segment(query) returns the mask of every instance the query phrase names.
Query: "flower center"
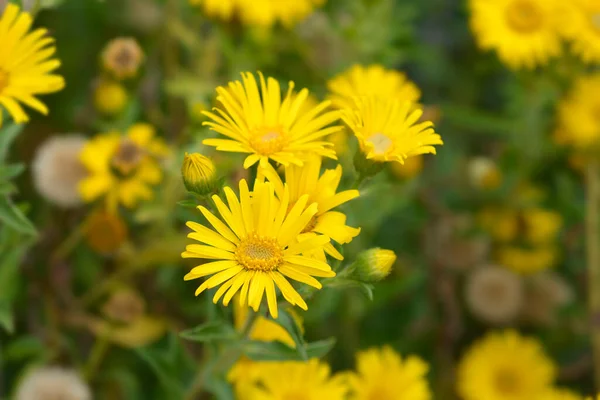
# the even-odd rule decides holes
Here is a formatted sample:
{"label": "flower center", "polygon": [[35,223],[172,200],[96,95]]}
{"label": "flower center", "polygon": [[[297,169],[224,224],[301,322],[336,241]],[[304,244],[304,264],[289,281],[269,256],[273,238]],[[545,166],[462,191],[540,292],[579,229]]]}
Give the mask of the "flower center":
{"label": "flower center", "polygon": [[9,74],[3,70],[1,68],[0,71],[0,93],[8,86],[9,82]]}
{"label": "flower center", "polygon": [[259,130],[252,135],[250,142],[251,147],[258,153],[262,155],[270,155],[281,151],[284,147],[286,141],[284,134],[280,128],[267,128]]}
{"label": "flower center", "polygon": [[384,154],[389,150],[393,143],[391,139],[387,136],[381,133],[375,133],[366,140],[372,144],[375,153],[379,155]]}
{"label": "flower center", "polygon": [[288,392],[290,393],[286,393],[282,398],[284,400],[307,400],[307,396],[303,393],[293,392]]}
{"label": "flower center", "polygon": [[529,0],[515,0],[507,7],[505,17],[508,25],[517,32],[526,34],[531,33],[537,30],[541,27],[543,21],[542,18],[543,16],[541,11],[538,6]]}
{"label": "flower center", "polygon": [[144,151],[139,146],[129,139],[123,139],[119,145],[112,159],[112,165],[118,174],[125,176],[130,175],[137,167],[141,161],[144,155]]}
{"label": "flower center", "polygon": [[367,400],[392,400],[397,398],[397,396],[389,392],[391,391],[381,385],[383,387],[377,387],[373,389],[368,393]]}
{"label": "flower center", "polygon": [[513,395],[518,394],[521,390],[521,381],[518,375],[513,370],[507,369],[502,369],[497,372],[495,379],[495,386],[499,393],[505,395]]}
{"label": "flower center", "polygon": [[262,237],[255,233],[252,233],[242,240],[235,252],[236,261],[248,270],[271,271],[277,269],[283,262],[283,251],[276,239],[268,237]]}

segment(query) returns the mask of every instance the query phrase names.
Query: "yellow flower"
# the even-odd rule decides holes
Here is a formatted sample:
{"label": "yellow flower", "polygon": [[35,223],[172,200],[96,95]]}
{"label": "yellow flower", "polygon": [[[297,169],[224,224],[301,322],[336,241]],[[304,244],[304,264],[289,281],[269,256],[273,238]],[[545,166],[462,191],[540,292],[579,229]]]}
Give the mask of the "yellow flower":
{"label": "yellow flower", "polygon": [[102,81],[96,86],[94,94],[94,104],[96,109],[101,113],[110,116],[118,114],[122,112],[126,105],[128,100],[128,94],[124,87],[120,83],[109,81]]}
{"label": "yellow flower", "polygon": [[347,131],[338,131],[328,136],[325,140],[333,144],[333,147],[337,155],[341,155],[346,154],[349,150],[349,139],[350,137]]}
{"label": "yellow flower", "polygon": [[578,394],[567,389],[553,388],[536,397],[532,400],[581,400],[584,398]]}
{"label": "yellow flower", "polygon": [[246,25],[261,27],[269,27],[277,22],[281,22],[284,26],[290,28],[310,14],[318,6],[324,4],[326,0],[296,0],[292,1],[270,0],[189,0],[192,5],[201,5],[205,13],[210,16],[227,20],[232,19],[234,14]]}
{"label": "yellow flower", "polygon": [[341,126],[325,127],[338,120],[338,113],[331,111],[325,112],[330,102],[323,102],[308,112],[298,113],[308,95],[308,89],[303,89],[297,94],[293,93],[294,84],[290,81],[287,93],[282,102],[280,84],[274,79],[269,77],[266,81],[260,72],[260,90],[253,73],[242,74],[243,82],[237,81],[229,83],[228,87],[217,87],[217,99],[224,108],[215,108],[216,113],[204,112],[213,122],[203,122],[212,129],[228,137],[230,139],[206,139],[202,143],[215,147],[219,150],[231,152],[251,153],[244,161],[244,167],[248,168],[258,162],[265,167],[269,159],[285,165],[293,164],[302,165],[302,157],[308,154],[315,154],[336,159],[335,152],[331,148],[332,144],[320,139],[330,134],[342,130]]}
{"label": "yellow flower", "polygon": [[52,57],[57,49],[53,45],[54,39],[47,36],[48,31],[42,27],[30,32],[33,20],[28,12],[20,12],[19,7],[11,3],[6,5],[0,19],[0,126],[2,126],[2,108],[6,109],[16,123],[23,123],[30,120],[20,104],[22,103],[45,115],[48,115],[48,108],[34,96],[51,93],[61,90],[65,84],[62,77],[51,72],[60,67],[60,61]]}
{"label": "yellow flower", "polygon": [[470,24],[480,48],[484,50],[496,50],[501,61],[513,69],[524,68],[532,68],[538,65],[546,64],[550,58],[561,54],[561,43],[560,36],[557,30],[557,24],[561,14],[558,0],[470,0],[471,17]]}
{"label": "yellow flower", "polygon": [[525,227],[525,238],[532,244],[542,244],[554,241],[562,226],[562,217],[559,213],[552,211],[536,208],[523,210],[522,215]]}
{"label": "yellow flower", "polygon": [[569,94],[560,102],[558,109],[558,123],[562,132],[562,142],[584,150],[600,143],[600,98],[596,95],[600,89],[600,74],[595,74],[578,79],[575,83]]}
{"label": "yellow flower", "polygon": [[358,255],[356,261],[353,265],[354,270],[353,273],[359,280],[366,282],[376,282],[383,279],[389,275],[397,257],[393,251],[379,248],[373,248],[362,252]]}
{"label": "yellow flower", "polygon": [[421,96],[419,88],[412,82],[406,78],[405,74],[394,70],[389,70],[378,64],[367,66],[355,65],[344,72],[328,81],[327,86],[330,93],[330,98],[334,107],[341,108],[354,108],[354,103],[353,98],[364,96],[375,96],[390,100],[398,100],[401,104],[407,101],[413,103],[418,102]]}
{"label": "yellow flower", "polygon": [[[320,176],[322,158],[316,156],[305,159],[303,167],[290,165],[285,168],[285,183],[289,189],[289,203],[293,206],[303,195],[308,195],[308,203],[315,203],[319,209],[302,232],[302,237],[298,240],[305,240],[317,234],[323,234],[340,244],[347,244],[360,233],[360,228],[353,228],[346,225],[346,215],[333,209],[359,196],[359,190],[348,190],[336,193],[342,176],[342,168],[339,164],[335,169],[328,169]],[[274,184],[275,192],[280,200],[285,194],[284,183],[271,165],[267,164],[264,168],[259,168],[259,179],[264,177]],[[343,256],[339,253],[331,243],[327,243],[322,250],[337,259],[342,260]],[[321,249],[311,254],[325,262],[325,255]]]}
{"label": "yellow flower", "polygon": [[432,122],[428,121],[416,123],[424,112],[420,109],[412,110],[412,103],[407,102],[401,103],[396,100],[386,100],[375,97],[355,98],[356,109],[351,109],[344,110],[342,117],[357,137],[361,150],[365,154],[367,159],[377,162],[389,162],[394,161],[403,164],[408,157],[428,153],[436,154],[435,145],[443,144],[441,137],[434,131]]}
{"label": "yellow flower", "polygon": [[471,184],[476,188],[485,189],[496,189],[502,184],[502,174],[495,162],[489,158],[483,157],[475,157],[469,161],[467,169]]}
{"label": "yellow flower", "polygon": [[417,175],[422,171],[424,162],[424,157],[421,155],[416,155],[418,156],[411,157],[405,160],[404,164],[396,163],[391,163],[390,168],[392,173],[396,178],[401,179],[409,179]]}
{"label": "yellow flower", "polygon": [[432,397],[426,377],[428,370],[428,365],[418,357],[410,356],[404,359],[389,346],[385,346],[381,349],[375,348],[357,353],[357,371],[347,374],[348,383],[352,392],[351,400],[394,399],[427,400]]}
{"label": "yellow flower", "polygon": [[500,248],[497,252],[497,259],[498,263],[510,269],[515,272],[523,274],[529,274],[548,269],[554,266],[558,258],[557,250],[554,246],[549,245],[529,249],[516,246],[505,246]]}
{"label": "yellow flower", "polygon": [[162,173],[157,157],[166,155],[169,151],[161,139],[155,138],[155,130],[151,125],[139,123],[129,128],[126,135],[122,136],[119,132],[111,132],[99,135],[88,142],[82,150],[80,157],[81,161],[89,172],[89,176],[79,183],[79,190],[84,201],[91,202],[105,195],[109,210],[115,210],[119,203],[129,208],[133,207],[141,200],[150,200],[153,196],[150,186],[159,183],[162,178]]}
{"label": "yellow flower", "polygon": [[182,168],[182,176],[185,187],[188,191],[202,195],[207,195],[213,193],[216,188],[216,169],[214,163],[208,158],[198,153],[188,154],[186,151]]}
{"label": "yellow flower", "polygon": [[344,400],[347,390],[342,375],[331,376],[330,366],[314,358],[306,362],[295,361],[275,362],[261,362],[256,383],[242,398],[249,400],[289,400],[293,399],[312,400]]}
{"label": "yellow flower", "polygon": [[106,46],[102,53],[102,63],[104,68],[120,79],[135,77],[144,59],[144,53],[135,39],[126,37],[121,37],[111,40]]}
{"label": "yellow flower", "polygon": [[285,277],[319,288],[323,287],[314,277],[331,277],[336,276],[327,263],[300,255],[322,248],[330,239],[326,236],[317,236],[301,242],[295,241],[317,212],[317,204],[313,203],[307,207],[308,195],[303,196],[290,208],[290,191],[286,188],[281,199],[276,198],[272,183],[256,181],[252,197],[245,179],[239,182],[239,200],[230,187],[224,188],[228,206],[216,195],[212,197],[221,216],[222,220],[201,205],[199,209],[215,230],[191,221],[186,224],[194,231],[187,236],[204,244],[189,244],[181,257],[217,260],[197,266],[183,278],[189,280],[213,275],[198,287],[196,296],[207,289],[220,286],[212,299],[216,304],[222,296],[226,306],[236,293],[240,290],[240,304],[250,306],[257,312],[265,292],[270,314],[276,319],[278,315],[275,284],[279,288],[284,298],[290,303],[306,310],[307,306],[302,298]]}
{"label": "yellow flower", "polygon": [[516,332],[511,330],[491,333],[471,346],[461,360],[458,366],[457,382],[459,395],[465,400],[527,400],[532,399],[550,388],[556,374],[556,367],[552,360],[545,354],[541,345],[536,339],[523,337]]}
{"label": "yellow flower", "polygon": [[112,254],[119,250],[123,244],[127,241],[128,233],[127,225],[118,215],[104,211],[95,211],[89,218],[86,223],[84,232],[86,241],[91,249],[101,254]]}
{"label": "yellow flower", "polygon": [[508,242],[513,240],[517,237],[519,229],[519,221],[517,212],[511,210],[495,207],[488,207],[479,212],[478,219],[479,223],[483,229],[491,235],[496,241]]}
{"label": "yellow flower", "polygon": [[571,40],[571,46],[573,51],[581,57],[584,62],[597,64],[600,63],[600,3],[596,0],[573,0],[569,2],[565,2],[565,7],[569,6],[566,12],[561,28],[566,36]]}

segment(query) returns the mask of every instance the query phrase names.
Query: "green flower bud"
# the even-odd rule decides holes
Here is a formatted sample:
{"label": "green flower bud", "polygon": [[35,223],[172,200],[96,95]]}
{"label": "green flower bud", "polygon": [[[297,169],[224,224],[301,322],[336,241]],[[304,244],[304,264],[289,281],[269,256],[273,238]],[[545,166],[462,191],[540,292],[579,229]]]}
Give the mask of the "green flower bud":
{"label": "green flower bud", "polygon": [[359,280],[365,282],[376,282],[381,280],[390,274],[393,265],[396,260],[396,255],[393,251],[379,248],[372,248],[360,253],[351,268],[353,268],[352,275]]}
{"label": "green flower bud", "polygon": [[182,167],[182,174],[184,185],[188,191],[203,196],[211,195],[215,190],[217,186],[216,169],[214,163],[208,158],[198,153],[193,153],[191,154],[185,153],[185,156]]}

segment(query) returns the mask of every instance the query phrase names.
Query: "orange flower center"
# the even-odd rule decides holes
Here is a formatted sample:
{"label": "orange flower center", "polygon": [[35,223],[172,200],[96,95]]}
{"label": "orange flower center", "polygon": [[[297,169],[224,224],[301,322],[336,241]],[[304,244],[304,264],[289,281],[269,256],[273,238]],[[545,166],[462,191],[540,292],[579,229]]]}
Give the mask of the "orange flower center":
{"label": "orange flower center", "polygon": [[503,395],[508,396],[519,394],[522,389],[521,379],[516,372],[510,369],[501,369],[496,373],[495,380],[495,386],[498,392]]}
{"label": "orange flower center", "polygon": [[260,236],[256,233],[252,233],[242,240],[235,252],[235,256],[238,263],[248,270],[269,271],[277,269],[283,262],[283,251],[277,240],[273,238]]}
{"label": "orange flower center", "polygon": [[508,24],[511,28],[520,33],[526,34],[533,33],[541,27],[543,22],[543,16],[542,11],[537,4],[529,0],[514,0],[506,9],[505,17]]}
{"label": "orange flower center", "polygon": [[282,150],[286,143],[286,138],[281,128],[263,128],[253,134],[250,140],[250,145],[258,154],[267,156],[278,152]]}
{"label": "orange flower center", "polygon": [[9,76],[8,72],[3,71],[5,70],[0,69],[0,93],[8,86],[9,82]]}
{"label": "orange flower center", "polygon": [[135,143],[128,139],[123,139],[119,145],[112,159],[112,165],[116,170],[116,172],[124,176],[128,176],[135,170],[142,160],[145,152]]}
{"label": "orange flower center", "polygon": [[373,146],[373,150],[376,155],[383,155],[389,150],[393,143],[389,137],[384,134],[380,133],[376,133],[372,135],[366,140]]}

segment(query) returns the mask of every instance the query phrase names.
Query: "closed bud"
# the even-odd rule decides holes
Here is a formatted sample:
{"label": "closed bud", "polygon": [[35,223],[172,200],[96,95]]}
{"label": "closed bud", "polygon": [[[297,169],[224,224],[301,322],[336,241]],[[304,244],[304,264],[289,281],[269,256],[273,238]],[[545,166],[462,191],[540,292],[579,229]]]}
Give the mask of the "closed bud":
{"label": "closed bud", "polygon": [[124,87],[120,83],[109,81],[101,81],[95,89],[94,96],[94,104],[96,109],[101,113],[108,116],[113,116],[122,112],[126,107],[128,100],[128,95]]}
{"label": "closed bud", "polygon": [[393,251],[379,248],[373,248],[362,252],[358,255],[357,259],[353,265],[352,275],[359,280],[365,282],[376,282],[381,280],[390,274],[392,267],[396,260],[396,255]]}
{"label": "closed bud", "polygon": [[188,191],[201,196],[206,196],[212,194],[215,190],[217,186],[216,171],[214,163],[208,158],[198,153],[189,154],[186,152],[182,167],[182,174],[184,185]]}

